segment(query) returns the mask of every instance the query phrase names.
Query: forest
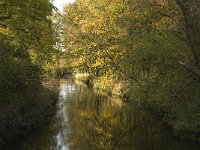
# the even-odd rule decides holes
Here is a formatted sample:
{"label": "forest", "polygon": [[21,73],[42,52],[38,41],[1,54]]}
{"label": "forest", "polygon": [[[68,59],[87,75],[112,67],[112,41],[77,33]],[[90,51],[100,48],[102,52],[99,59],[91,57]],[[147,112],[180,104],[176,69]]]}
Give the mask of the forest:
{"label": "forest", "polygon": [[178,134],[187,137],[198,139],[200,132],[200,50],[200,2],[195,0],[111,0],[77,0],[76,2],[65,7],[62,19],[63,25],[63,36],[62,40],[65,50],[62,57],[66,60],[65,67],[80,72],[87,72],[91,75],[89,84],[96,88],[112,94],[116,93],[116,89],[121,89],[120,95],[129,101],[133,101],[141,107],[148,108],[160,114],[162,120]]}
{"label": "forest", "polygon": [[57,102],[59,97],[56,83],[61,76],[83,74],[87,74],[87,79],[83,79],[88,85],[94,89],[101,91],[107,95],[116,95],[122,98],[125,103],[131,103],[156,115],[165,126],[169,127],[176,136],[199,142],[200,138],[200,0],[77,0],[73,3],[67,4],[64,8],[63,13],[60,13],[51,0],[0,0],[0,146],[18,137],[25,136],[36,129],[43,127],[51,119],[55,112]]}
{"label": "forest", "polygon": [[57,60],[59,57],[59,51],[55,47],[55,43],[57,39],[54,25],[52,21],[53,13],[53,5],[47,0],[39,0],[35,1],[27,0],[1,0],[0,3],[0,146],[18,136],[25,135],[35,129],[40,127],[45,124],[52,114],[57,98],[57,93],[50,89],[47,83],[54,75],[55,69],[57,65]]}

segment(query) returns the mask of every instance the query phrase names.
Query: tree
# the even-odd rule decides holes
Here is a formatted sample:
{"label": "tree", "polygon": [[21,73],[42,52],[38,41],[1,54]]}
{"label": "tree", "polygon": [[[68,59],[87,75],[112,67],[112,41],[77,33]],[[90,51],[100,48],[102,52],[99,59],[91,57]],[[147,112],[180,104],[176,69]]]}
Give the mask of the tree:
{"label": "tree", "polygon": [[66,6],[63,18],[64,22],[64,43],[66,50],[66,55],[69,56],[68,60],[71,60],[72,67],[83,68],[87,69],[95,79],[93,83],[108,91],[112,90],[113,85],[121,80],[127,83],[128,92],[124,94],[130,99],[137,102],[140,106],[147,106],[162,114],[165,122],[176,131],[183,134],[188,132],[191,136],[198,135],[200,122],[199,116],[200,112],[198,108],[200,106],[199,101],[200,96],[197,92],[200,90],[199,77],[199,35],[199,19],[194,19],[199,17],[199,2],[194,0],[189,1],[183,0],[136,0],[132,1],[128,0],[121,1],[117,0],[112,1],[104,0],[97,1],[83,0],[78,0],[73,4]]}
{"label": "tree", "polygon": [[182,63],[187,69],[194,73],[199,77],[200,77],[200,38],[200,33],[199,35],[200,29],[200,8],[200,2],[195,0],[185,1],[187,0],[176,0],[177,4],[179,5],[182,12],[183,18],[183,23],[185,28],[184,32],[185,32],[187,38],[187,42],[190,48],[192,55],[190,64]]}
{"label": "tree", "polygon": [[27,134],[29,132],[34,128],[38,127],[48,120],[48,116],[52,113],[52,104],[55,99],[55,95],[44,87],[44,79],[49,76],[49,72],[52,73],[56,63],[57,55],[58,50],[54,47],[56,42],[54,28],[52,20],[53,6],[51,2],[47,0],[38,0],[34,1],[30,0],[0,0],[0,96],[1,94],[0,101],[0,146],[9,140],[16,136]]}

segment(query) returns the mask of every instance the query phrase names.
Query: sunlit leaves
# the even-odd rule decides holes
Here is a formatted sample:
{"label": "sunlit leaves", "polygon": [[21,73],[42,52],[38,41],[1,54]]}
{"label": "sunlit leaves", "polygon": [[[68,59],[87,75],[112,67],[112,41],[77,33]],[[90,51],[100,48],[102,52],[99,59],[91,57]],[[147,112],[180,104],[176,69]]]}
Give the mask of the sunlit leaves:
{"label": "sunlit leaves", "polygon": [[126,27],[120,25],[119,20],[124,15],[127,2],[128,1],[112,1],[102,0],[100,1],[77,1],[75,4],[66,6],[65,11],[66,13],[63,18],[65,27],[64,28],[64,38],[65,46],[67,50],[66,54],[71,54],[71,56],[78,60],[82,57],[86,58],[84,64],[83,62],[79,65],[84,67],[94,69],[95,71],[101,69],[103,72],[110,69],[116,68],[118,64],[122,59],[125,52],[127,48],[124,45],[121,40],[126,37],[128,33]]}
{"label": "sunlit leaves", "polygon": [[[187,88],[180,90],[185,85],[192,87],[195,85],[193,75],[189,76],[191,72],[189,68],[185,65],[189,62],[197,65],[199,52],[198,53],[199,45],[199,19],[193,17],[199,15],[199,8],[196,6],[200,3],[196,1],[186,2],[187,1],[166,0],[136,0],[132,1],[128,0],[78,0],[73,4],[66,6],[63,18],[64,24],[64,43],[66,50],[65,54],[68,58],[67,61],[73,62],[73,67],[80,68],[85,68],[91,75],[96,76],[95,85],[102,88],[110,92],[113,83],[120,79],[128,81],[130,86],[130,91],[129,96],[141,104],[147,104],[157,109],[163,109],[164,113],[168,113],[180,121],[168,120],[171,126],[180,128],[193,127],[183,121],[188,119],[186,115],[182,115],[181,111],[177,112],[171,100],[175,98],[178,101],[184,101],[184,104],[187,104],[187,100],[193,96]],[[188,106],[177,103],[180,109],[189,109]],[[191,8],[185,10],[183,6],[179,6],[181,2]],[[187,83],[183,80],[191,80]],[[198,88],[191,90],[195,92]],[[194,101],[193,105],[198,102]],[[102,130],[96,129],[100,132]],[[192,130],[197,130],[193,128]]]}

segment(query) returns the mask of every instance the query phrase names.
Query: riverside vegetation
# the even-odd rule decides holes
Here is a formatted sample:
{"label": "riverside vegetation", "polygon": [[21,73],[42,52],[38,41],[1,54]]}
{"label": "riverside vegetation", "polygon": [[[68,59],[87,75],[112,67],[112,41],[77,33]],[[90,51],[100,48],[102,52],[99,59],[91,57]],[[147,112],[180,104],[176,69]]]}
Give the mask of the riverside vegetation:
{"label": "riverside vegetation", "polygon": [[52,20],[54,16],[52,3],[47,0],[38,0],[34,1],[30,0],[0,0],[0,146],[13,139],[19,136],[23,136],[35,129],[45,124],[51,117],[50,117],[54,112],[56,102],[58,97],[56,92],[50,86],[49,82],[54,76],[56,68],[58,64],[57,60],[59,52],[55,45],[57,39],[56,27]]}
{"label": "riverside vegetation", "polygon": [[58,94],[49,81],[55,81],[56,75],[60,75],[69,74],[74,71],[83,72],[89,74],[89,83],[95,88],[100,89],[107,93],[120,95],[131,102],[133,102],[142,108],[147,108],[159,114],[161,120],[174,131],[177,135],[194,140],[199,141],[200,137],[200,42],[200,2],[196,0],[78,0],[71,4],[66,5],[62,16],[58,15],[57,10],[49,0],[0,0],[0,146],[17,137],[21,137],[42,126],[51,118],[58,98]]}
{"label": "riverside vegetation", "polygon": [[125,86],[121,94],[125,97],[142,107],[149,108],[159,114],[167,126],[171,127],[177,135],[199,141],[200,137],[200,56],[200,2],[195,0],[106,0],[77,0],[75,3],[67,5],[64,10],[64,15],[62,16],[63,30],[63,43],[65,50],[62,55],[65,61],[65,67],[81,72],[83,70],[91,75],[90,82],[93,86],[111,94],[116,84]]}

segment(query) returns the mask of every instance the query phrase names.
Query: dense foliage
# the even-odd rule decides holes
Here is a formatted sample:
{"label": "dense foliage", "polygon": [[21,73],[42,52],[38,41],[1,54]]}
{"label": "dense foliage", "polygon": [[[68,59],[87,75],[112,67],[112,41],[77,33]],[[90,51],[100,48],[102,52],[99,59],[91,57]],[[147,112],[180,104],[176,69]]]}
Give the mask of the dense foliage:
{"label": "dense foliage", "polygon": [[91,74],[94,86],[100,87],[107,91],[111,92],[115,86],[115,83],[122,83],[126,85],[128,90],[123,94],[131,100],[135,101],[142,107],[147,106],[160,113],[164,121],[178,133],[187,136],[195,138],[199,138],[200,128],[200,72],[199,62],[200,56],[200,32],[200,2],[193,0],[188,1],[184,0],[136,0],[132,1],[128,0],[77,0],[74,4],[66,5],[64,12],[63,21],[64,27],[63,42],[66,50],[64,53],[69,68],[74,68],[74,70],[85,70]]}
{"label": "dense foliage", "polygon": [[52,112],[52,103],[54,103],[56,99],[54,94],[48,90],[43,86],[44,80],[53,75],[55,71],[57,55],[57,50],[54,46],[56,41],[54,29],[54,26],[51,19],[53,15],[53,4],[47,0],[38,0],[34,1],[30,0],[0,0],[0,96],[0,145],[11,139],[17,135],[23,135],[45,122],[48,117]]}

